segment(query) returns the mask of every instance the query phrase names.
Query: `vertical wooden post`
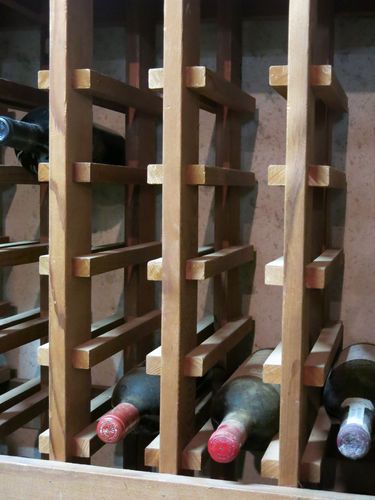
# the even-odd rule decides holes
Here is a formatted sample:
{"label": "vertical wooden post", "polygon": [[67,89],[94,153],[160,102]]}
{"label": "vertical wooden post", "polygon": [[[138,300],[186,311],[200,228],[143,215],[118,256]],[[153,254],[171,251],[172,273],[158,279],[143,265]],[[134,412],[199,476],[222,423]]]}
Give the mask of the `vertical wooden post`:
{"label": "vertical wooden post", "polygon": [[191,91],[185,87],[185,67],[199,64],[199,0],[165,0],[164,25],[164,71],[163,142],[163,229],[162,246],[163,250],[162,291],[162,347],[160,453],[159,466],[160,472],[175,473],[179,471],[182,450],[192,436],[194,423],[195,380],[184,377],[183,370],[184,356],[196,345],[197,297],[197,286],[196,281],[185,279],[185,270],[186,260],[196,256],[198,243],[198,193],[196,187],[185,185],[185,169],[187,165],[198,163],[198,134],[199,114],[198,101]]}
{"label": "vertical wooden post", "polygon": [[308,315],[308,299],[305,287],[305,266],[310,260],[310,251],[306,234],[309,225],[308,218],[311,208],[311,193],[307,185],[307,170],[313,154],[313,134],[314,104],[309,80],[311,55],[311,44],[310,39],[312,23],[316,8],[316,0],[290,0],[289,9],[288,89],[287,130],[284,232],[284,277],[282,333],[282,360],[280,427],[280,472],[279,481],[281,485],[297,486],[302,445],[304,437],[304,409],[303,364],[309,348]]}
{"label": "vertical wooden post", "polygon": [[90,371],[74,369],[71,362],[71,349],[90,338],[91,310],[90,301],[91,281],[72,276],[72,257],[90,253],[91,241],[91,187],[72,182],[73,162],[90,160],[92,143],[92,105],[90,100],[72,89],[72,70],[81,67],[91,67],[92,35],[92,0],[51,0],[50,8],[51,22],[50,53],[50,256],[49,283],[50,387],[50,459],[65,461],[73,458],[72,444],[74,435],[89,423],[90,413]]}

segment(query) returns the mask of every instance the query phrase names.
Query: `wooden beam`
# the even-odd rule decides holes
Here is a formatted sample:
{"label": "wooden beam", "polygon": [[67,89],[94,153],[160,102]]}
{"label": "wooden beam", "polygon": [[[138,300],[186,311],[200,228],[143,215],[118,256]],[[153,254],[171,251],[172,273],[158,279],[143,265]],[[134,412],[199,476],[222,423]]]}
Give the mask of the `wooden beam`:
{"label": "wooden beam", "polygon": [[7,80],[3,79],[0,79],[0,103],[4,104],[10,107],[26,111],[30,110],[36,107],[48,105],[48,95],[41,91],[33,87],[28,86]]}
{"label": "wooden beam", "polygon": [[268,446],[261,460],[261,476],[265,478],[272,479],[279,479],[279,452],[280,444],[279,435],[276,435],[272,440]]}
{"label": "wooden beam", "polygon": [[30,310],[19,313],[16,314],[3,319],[0,319],[0,330],[22,323],[29,320],[38,318],[40,315],[40,310],[39,308],[35,308]]}
{"label": "wooden beam", "polygon": [[[333,70],[332,65],[312,65],[310,75],[310,84],[313,88],[316,97],[320,99],[331,109],[335,111],[342,112],[348,111],[348,102],[347,97]],[[288,74],[288,66],[271,66],[269,72],[269,83],[277,92],[285,98],[287,98]]]}
{"label": "wooden beam", "polygon": [[0,165],[0,184],[26,184],[24,185],[34,184],[32,185],[38,184],[38,179],[24,168],[25,167],[20,166],[4,165]]}
{"label": "wooden beam", "polygon": [[0,266],[13,266],[31,263],[39,261],[39,257],[48,251],[48,245],[45,243],[32,243],[28,242],[22,245],[22,242],[16,242],[12,243],[0,244]]}
{"label": "wooden beam", "polygon": [[[186,182],[188,185],[205,186],[226,186],[249,187],[253,186],[255,183],[255,177],[253,173],[239,170],[197,164],[199,165],[188,165],[186,168]],[[147,173],[147,180],[148,184],[163,184],[163,165],[157,164],[152,164],[148,166]]]}
{"label": "wooden beam", "polygon": [[73,257],[73,274],[77,277],[88,277],[133,265],[144,263],[157,257],[161,254],[161,242],[150,242],[108,251],[99,252],[92,254],[77,257]]}
{"label": "wooden beam", "polygon": [[122,325],[80,345],[72,350],[72,363],[75,368],[85,369],[89,369],[120,351],[126,347],[139,341],[143,338],[153,333],[156,329],[160,328],[160,311],[156,310],[126,322]]}
{"label": "wooden beam", "polygon": [[[148,90],[142,89],[125,83],[90,69],[78,69],[73,72],[72,81],[73,88],[80,91],[85,95],[92,97],[94,104],[116,111],[125,113],[130,106],[146,113],[158,115],[162,114],[162,99]],[[38,72],[38,87],[41,89],[49,89],[49,70],[44,70]]]}
{"label": "wooden beam", "polygon": [[276,384],[281,384],[281,376],[282,354],[282,345],[280,342],[272,352],[265,362],[263,366],[263,382],[267,383]]}
{"label": "wooden beam", "polygon": [[[329,249],[325,251],[311,263],[306,266],[305,277],[305,284],[306,288],[317,289],[325,289],[332,278],[336,274],[338,269],[343,265],[343,251],[340,249]],[[270,285],[283,286],[284,280],[284,257],[279,257],[279,258],[265,265],[265,284]]]}
{"label": "wooden beam", "polygon": [[331,500],[353,500],[353,494],[342,493],[254,484],[247,485],[229,481],[203,478],[172,475],[85,465],[6,456],[0,456],[0,465],[2,473],[7,479],[2,486],[2,495],[6,498],[14,498],[43,497],[47,491],[51,498],[58,498],[62,500],[79,500],[83,498],[89,498],[93,500],[100,500],[106,497],[109,490],[112,496],[120,498],[124,495],[124,489],[129,498],[142,498],[142,500],[154,500],[158,497],[162,497],[166,500],[182,499],[196,497],[209,500],[269,500],[274,498],[278,500],[326,500],[328,495]]}
{"label": "wooden beam", "polygon": [[39,318],[35,319],[32,319],[0,330],[0,352],[4,353],[8,351],[21,346],[38,339],[42,338],[48,334],[48,320],[45,318]]}
{"label": "wooden beam", "polygon": [[185,376],[196,377],[201,377],[232,349],[247,335],[253,330],[254,323],[252,318],[242,318],[242,319],[230,321],[227,323],[190,352],[185,358],[184,370]]}
{"label": "wooden beam", "polygon": [[1,395],[0,396],[0,414],[5,411],[31,396],[40,390],[41,385],[39,377],[27,381],[8,391]]}
{"label": "wooden beam", "polygon": [[204,256],[190,259],[186,262],[186,279],[191,280],[203,280],[234,268],[253,260],[254,256],[254,250],[252,245],[245,245],[241,246],[236,246],[225,248]]}
{"label": "wooden beam", "polygon": [[[323,165],[310,165],[308,168],[308,183],[309,187],[320,187],[338,189],[346,189],[346,173],[331,166]],[[270,165],[268,169],[268,185],[273,186],[285,186],[285,165]]]}

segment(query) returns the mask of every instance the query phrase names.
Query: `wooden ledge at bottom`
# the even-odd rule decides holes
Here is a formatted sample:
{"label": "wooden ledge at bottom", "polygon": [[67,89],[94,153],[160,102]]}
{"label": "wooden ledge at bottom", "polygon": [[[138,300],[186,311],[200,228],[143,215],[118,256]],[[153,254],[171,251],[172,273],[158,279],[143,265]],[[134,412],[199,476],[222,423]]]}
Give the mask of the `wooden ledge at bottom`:
{"label": "wooden ledge at bottom", "polygon": [[[323,165],[310,165],[308,169],[308,183],[309,187],[316,187],[338,189],[344,189],[346,186],[346,173],[331,166]],[[268,186],[285,186],[285,173],[286,165],[270,165],[268,168]]]}
{"label": "wooden ledge at bottom", "polygon": [[[337,271],[343,265],[344,255],[342,249],[327,249],[311,263],[306,266],[305,280],[306,284],[306,288],[315,289],[324,289]],[[284,258],[283,256],[265,265],[265,284],[270,285],[282,286],[284,281]]]}
{"label": "wooden ledge at bottom", "polygon": [[[323,387],[327,376],[331,368],[332,363],[338,350],[342,344],[343,330],[343,323],[337,322],[323,328],[304,364],[304,385],[315,387]],[[265,362],[263,366],[263,381],[266,383],[281,384],[282,370],[282,345],[280,342]]]}

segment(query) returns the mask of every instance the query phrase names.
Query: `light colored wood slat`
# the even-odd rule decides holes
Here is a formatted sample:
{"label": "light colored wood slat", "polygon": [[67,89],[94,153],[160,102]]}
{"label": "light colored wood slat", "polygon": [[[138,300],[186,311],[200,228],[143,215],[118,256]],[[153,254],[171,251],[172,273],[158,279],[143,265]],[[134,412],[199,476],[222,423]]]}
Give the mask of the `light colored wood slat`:
{"label": "light colored wood slat", "polygon": [[150,334],[160,327],[160,311],[156,310],[139,317],[131,320],[126,323],[83,344],[72,350],[72,363],[75,368],[88,369],[118,352],[122,350],[127,346],[136,342],[142,338]]}
{"label": "light colored wood slat", "polygon": [[[186,173],[185,180],[188,185],[217,186],[229,186],[250,187],[255,184],[255,175],[251,172],[247,172],[235,169],[224,168],[199,164],[197,165],[188,165],[186,168]],[[147,174],[147,180],[148,184],[163,184],[163,165],[159,164],[152,164],[148,165]]]}
{"label": "light colored wood slat", "polygon": [[[323,187],[337,189],[344,189],[346,186],[346,173],[333,167],[325,165],[310,165],[308,169],[308,185],[311,187]],[[268,185],[273,186],[285,186],[285,165],[270,165],[268,169]]]}
{"label": "light colored wood slat", "polygon": [[23,400],[39,391],[41,386],[40,383],[40,378],[38,377],[25,382],[1,395],[0,396],[0,414],[11,407],[17,404]]}
{"label": "light colored wood slat", "polygon": [[265,478],[274,479],[279,479],[279,448],[280,446],[279,435],[276,435],[272,440],[267,448],[267,449],[261,460],[261,476]]}
{"label": "light colored wood slat", "polygon": [[40,309],[38,308],[34,308],[34,309],[13,315],[3,319],[0,319],[0,330],[22,323],[26,321],[38,318],[40,315]]}
{"label": "light colored wood slat", "polygon": [[2,495],[8,499],[41,498],[46,497],[46,490],[51,498],[58,498],[62,500],[79,500],[87,498],[98,500],[108,497],[108,491],[115,498],[122,498],[125,489],[128,498],[142,498],[142,500],[154,500],[159,497],[168,500],[199,498],[207,500],[273,500],[327,500],[327,495],[330,500],[370,500],[371,496],[340,493],[298,488],[283,487],[255,484],[248,485],[222,480],[172,475],[85,465],[6,456],[0,456],[0,465],[2,473],[7,479],[2,486]]}
{"label": "light colored wood slat", "polygon": [[280,342],[272,352],[265,362],[263,366],[263,381],[266,383],[277,384],[281,384],[281,375],[282,353],[282,345]]}
{"label": "light colored wood slat", "polygon": [[38,184],[38,179],[21,166],[4,165],[0,165],[0,184]]}
{"label": "light colored wood slat", "polygon": [[21,346],[38,339],[42,338],[48,334],[48,320],[45,318],[37,318],[21,323],[19,323],[10,327],[0,330],[0,352],[4,353],[10,350]]}
{"label": "light colored wood slat", "polygon": [[5,104],[10,107],[26,111],[40,106],[48,105],[48,95],[38,89],[4,79],[0,79],[0,103]]}
{"label": "light colored wood slat", "polygon": [[36,262],[39,260],[39,257],[48,251],[48,245],[44,243],[37,243],[27,244],[21,245],[17,243],[12,243],[10,244],[0,245],[0,266],[12,266],[26,264]]}
{"label": "light colored wood slat", "polygon": [[111,400],[113,392],[115,385],[109,387],[103,391],[90,401],[90,414],[93,421],[97,419],[103,415],[107,411],[112,407]]}
{"label": "light colored wood slat", "polygon": [[[98,336],[110,330],[119,326],[125,322],[122,314],[117,314],[99,321],[92,324],[91,330],[91,334],[93,338]],[[39,365],[44,366],[49,366],[49,343],[46,343],[38,347],[38,361]]]}
{"label": "light colored wood slat", "polygon": [[[160,346],[147,354],[146,359],[146,370],[147,374],[152,375],[161,375],[161,346]],[[201,343],[214,333],[215,329],[214,324],[214,320],[213,316],[208,316],[200,321],[197,326],[197,344]]]}
{"label": "light colored wood slat", "polygon": [[238,320],[230,321],[194,349],[185,357],[184,372],[186,376],[196,377],[200,377],[207,373],[209,369],[213,367],[217,362],[246,336],[253,330],[254,323],[252,318],[243,318]]}
{"label": "light colored wood slat", "polygon": [[212,423],[208,420],[199,431],[185,448],[183,451],[183,468],[187,470],[201,471],[205,462],[209,457],[207,449],[207,444],[210,437],[213,431]]}
{"label": "light colored wood slat", "polygon": [[161,254],[161,242],[149,242],[113,250],[96,253],[77,257],[73,257],[73,274],[77,277],[88,277],[133,265],[144,263],[157,257]]}
{"label": "light colored wood slat", "polygon": [[254,258],[254,250],[252,245],[245,245],[241,246],[235,246],[223,249],[207,255],[190,259],[186,263],[186,280],[203,280],[216,275],[222,272],[232,269],[250,261]]}
{"label": "light colored wood slat", "polygon": [[43,412],[48,409],[48,389],[43,389],[32,395],[4,411],[0,415],[0,436],[4,436],[13,432]]}
{"label": "light colored wood slat", "polygon": [[[348,100],[346,95],[333,70],[332,65],[311,65],[310,84],[313,87],[315,95],[324,102],[330,109],[341,112],[348,110]],[[288,66],[271,66],[269,72],[269,83],[277,92],[285,98],[287,98],[288,72]]]}
{"label": "light colored wood slat", "polygon": [[[158,258],[150,261],[147,264],[147,276],[148,280],[153,281],[162,281],[162,258]],[[213,252],[215,246],[211,245],[206,245],[198,248],[198,256],[203,256]]]}
{"label": "light colored wood slat", "polygon": [[311,263],[306,266],[306,287],[316,289],[324,289],[337,271],[343,264],[344,256],[342,250],[329,249],[325,251]]}
{"label": "light colored wood slat", "polygon": [[343,326],[341,322],[339,322],[322,329],[320,334],[304,364],[304,384],[308,386],[319,387],[323,387],[331,367],[333,361],[338,350],[342,344],[343,330]]}
{"label": "light colored wood slat", "polygon": [[[343,250],[329,249],[325,251],[311,263],[306,266],[305,281],[306,288],[318,289],[322,289],[326,288],[329,282],[337,271],[343,264]],[[270,285],[283,286],[284,280],[284,257],[279,257],[279,258],[265,265],[265,284]]]}
{"label": "light colored wood slat", "polygon": [[[129,107],[135,108],[146,113],[160,115],[162,112],[162,99],[147,90],[141,89],[125,83],[90,69],[78,69],[73,72],[72,86],[77,90],[92,97],[94,104],[113,110],[120,112],[126,112]],[[44,89],[49,89],[49,70],[43,70],[38,72],[38,87]]]}
{"label": "light colored wood slat", "polygon": [[186,68],[185,80],[187,87],[208,99],[223,106],[226,106],[232,110],[247,113],[253,113],[255,110],[255,99],[235,85],[204,66],[192,66]]}
{"label": "light colored wood slat", "polygon": [[[102,164],[86,162],[77,162],[74,166],[73,177],[75,182],[82,183],[100,183],[123,184],[147,184],[147,172],[145,168],[130,167],[119,165]],[[39,182],[49,182],[49,163],[39,163],[38,176]]]}
{"label": "light colored wood slat", "polygon": [[331,426],[331,422],[323,406],[321,407],[318,412],[317,416],[302,457],[301,468],[301,480],[311,483],[320,483],[322,470],[323,460],[326,448],[327,441]]}

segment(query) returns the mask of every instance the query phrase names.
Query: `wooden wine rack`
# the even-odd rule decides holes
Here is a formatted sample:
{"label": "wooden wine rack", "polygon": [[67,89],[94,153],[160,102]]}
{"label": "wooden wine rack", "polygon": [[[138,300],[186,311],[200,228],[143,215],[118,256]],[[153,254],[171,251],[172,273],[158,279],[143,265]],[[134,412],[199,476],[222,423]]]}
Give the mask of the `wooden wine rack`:
{"label": "wooden wine rack", "polygon": [[[241,16],[272,11],[285,14],[286,2],[247,2],[219,0],[217,12],[218,32],[216,72],[199,65],[200,0],[164,0],[164,68],[154,68],[153,12],[147,0],[126,0],[128,83],[116,80],[92,70],[93,0],[51,0],[50,45],[50,70],[39,73],[39,90],[0,81],[0,102],[25,109],[47,102],[48,89],[50,108],[50,162],[39,166],[41,193],[41,241],[0,247],[0,266],[39,261],[42,291],[41,308],[0,321],[0,352],[21,345],[17,332],[22,331],[22,343],[45,337],[49,328],[49,341],[39,348],[39,363],[49,371],[49,427],[39,437],[40,452],[50,457],[45,461],[0,456],[0,471],[4,475],[3,496],[13,498],[47,495],[72,499],[122,496],[132,498],[190,498],[194,493],[208,499],[329,498],[350,498],[344,494],[296,488],[304,482],[320,483],[321,465],[330,424],[318,398],[316,409],[306,399],[311,388],[322,387],[343,337],[342,323],[329,324],[325,290],[332,276],[342,271],[343,249],[332,249],[325,225],[328,189],[345,189],[345,174],[331,166],[330,143],[332,114],[348,110],[345,95],[333,72],[332,40],[333,1],[299,0],[290,0],[288,66],[270,68],[270,84],[288,101],[286,164],[269,166],[269,186],[285,186],[284,256],[266,266],[266,284],[283,286],[282,340],[262,367],[264,382],[281,384],[280,434],[271,443],[262,462],[262,475],[279,480],[279,486],[247,485],[226,481],[180,476],[185,471],[201,471],[207,458],[207,441],[212,430],[208,421],[210,394],[196,402],[195,380],[223,359],[231,371],[246,372],[252,330],[253,319],[242,315],[239,267],[254,260],[254,247],[241,244],[239,188],[253,188],[254,174],[240,169],[240,117],[253,114],[256,100],[241,90]],[[90,368],[120,351],[125,351],[126,370],[146,358],[147,373],[161,376],[160,435],[145,448],[145,463],[163,473],[112,469],[68,462],[86,461],[103,445],[95,435],[96,420],[110,407],[111,387],[92,399]],[[91,244],[91,184],[112,183],[126,187],[125,243],[96,247]],[[127,165],[102,166],[91,162],[92,104],[127,114]],[[39,380],[31,380],[0,401],[0,431],[7,434],[47,407],[46,374]],[[125,313],[91,324],[91,276],[126,267],[124,286]],[[214,186],[215,240],[212,245],[198,246],[198,186]],[[199,108],[216,114],[216,167],[198,163]],[[214,314],[197,324],[197,282],[214,278]],[[154,241],[154,184],[163,186],[163,242]],[[0,182],[31,183],[35,181],[18,167],[1,167]],[[156,164],[155,119],[163,115],[163,164]],[[155,309],[153,281],[162,283],[162,311]],[[153,350],[149,339],[161,325],[162,345]],[[50,234],[47,242],[47,195],[49,191]],[[49,322],[47,316],[47,279],[49,283]],[[313,414],[315,420],[309,423],[306,413]]]}

